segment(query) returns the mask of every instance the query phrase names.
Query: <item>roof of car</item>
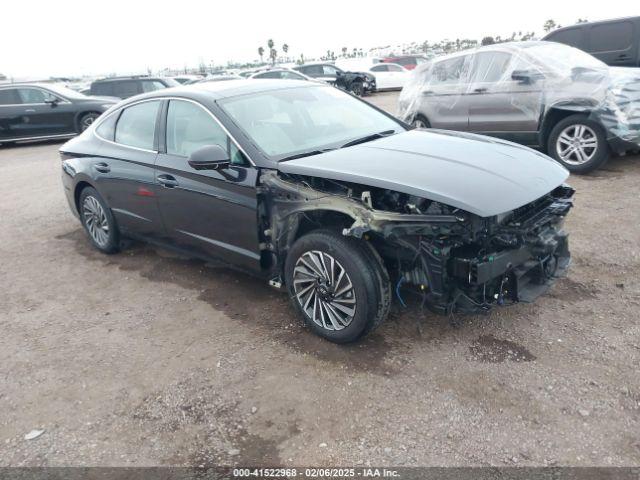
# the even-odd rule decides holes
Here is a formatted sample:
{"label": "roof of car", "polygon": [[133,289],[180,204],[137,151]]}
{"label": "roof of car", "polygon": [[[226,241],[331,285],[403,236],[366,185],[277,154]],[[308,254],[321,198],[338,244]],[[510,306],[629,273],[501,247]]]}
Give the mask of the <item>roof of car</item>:
{"label": "roof of car", "polygon": [[108,77],[94,80],[93,84],[94,83],[108,82],[115,81],[120,81],[127,80],[125,81],[134,80],[161,80],[168,77],[157,76],[137,75],[133,75],[131,76]]}

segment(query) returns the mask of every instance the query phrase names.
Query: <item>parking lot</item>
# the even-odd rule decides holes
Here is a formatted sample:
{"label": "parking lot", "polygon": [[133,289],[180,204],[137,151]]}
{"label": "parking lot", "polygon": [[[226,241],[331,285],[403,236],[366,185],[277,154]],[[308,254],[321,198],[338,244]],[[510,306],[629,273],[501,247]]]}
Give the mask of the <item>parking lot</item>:
{"label": "parking lot", "polygon": [[[577,192],[575,206],[567,221],[574,261],[569,275],[535,303],[495,310],[488,316],[465,316],[456,327],[448,319],[421,312],[417,301],[404,308],[395,303],[389,321],[360,344],[341,346],[318,339],[299,322],[285,297],[262,282],[215,264],[204,264],[145,244],[131,243],[119,255],[105,256],[92,249],[78,221],[69,213],[60,182],[59,142],[0,148],[0,465],[209,465],[213,464],[272,465],[439,465],[638,465],[640,458],[640,157],[615,158],[592,175],[569,178]],[[394,113],[396,94],[377,94],[369,100]],[[46,430],[37,440],[23,439],[32,428]]]}

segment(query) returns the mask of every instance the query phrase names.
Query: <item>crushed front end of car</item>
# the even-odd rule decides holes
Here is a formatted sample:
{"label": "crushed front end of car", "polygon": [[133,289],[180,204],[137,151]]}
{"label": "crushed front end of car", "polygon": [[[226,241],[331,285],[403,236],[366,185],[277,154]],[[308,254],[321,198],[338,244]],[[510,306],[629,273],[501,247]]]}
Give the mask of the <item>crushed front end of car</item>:
{"label": "crushed front end of car", "polygon": [[312,176],[266,171],[261,175],[259,192],[264,235],[263,244],[271,265],[274,285],[281,283],[284,257],[295,239],[307,231],[320,228],[338,229],[345,235],[359,238],[367,242],[383,261],[399,301],[403,302],[403,293],[410,289],[419,294],[425,307],[440,314],[487,312],[494,306],[531,301],[545,292],[557,278],[565,274],[570,262],[568,237],[564,230],[564,220],[572,206],[573,188],[563,184],[531,202],[501,214],[485,217],[436,201],[388,189]]}

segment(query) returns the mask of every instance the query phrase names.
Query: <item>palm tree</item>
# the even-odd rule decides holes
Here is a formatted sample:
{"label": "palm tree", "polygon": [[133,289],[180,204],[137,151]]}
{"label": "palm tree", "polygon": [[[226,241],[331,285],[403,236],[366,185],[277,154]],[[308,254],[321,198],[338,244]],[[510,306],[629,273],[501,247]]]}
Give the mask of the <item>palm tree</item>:
{"label": "palm tree", "polygon": [[268,48],[271,50],[274,48],[274,43],[273,39],[269,39],[267,43]]}
{"label": "palm tree", "polygon": [[272,63],[272,65],[275,65],[276,57],[277,59],[277,52],[275,48],[271,48],[270,51],[270,56]]}
{"label": "palm tree", "polygon": [[347,47],[342,47],[342,51],[343,57],[346,57],[347,53],[347,49],[348,51]]}
{"label": "palm tree", "polygon": [[258,55],[259,53],[261,64],[263,61],[264,49],[262,46],[258,48]]}
{"label": "palm tree", "polygon": [[282,49],[285,54],[287,53],[289,48],[288,43],[287,45],[286,43],[282,45]]}
{"label": "palm tree", "polygon": [[550,19],[545,22],[543,27],[546,33],[559,27],[553,19]]}

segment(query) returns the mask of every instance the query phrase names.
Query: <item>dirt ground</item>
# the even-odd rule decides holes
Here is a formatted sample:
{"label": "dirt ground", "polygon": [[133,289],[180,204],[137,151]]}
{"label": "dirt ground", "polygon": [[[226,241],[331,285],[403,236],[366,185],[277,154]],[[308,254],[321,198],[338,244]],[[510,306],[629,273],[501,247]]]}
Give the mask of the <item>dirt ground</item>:
{"label": "dirt ground", "polygon": [[[136,242],[117,255],[105,256],[91,249],[79,224],[68,210],[60,182],[59,143],[0,148],[0,466],[124,465],[128,466],[233,464],[319,466],[344,465],[408,466],[529,465],[636,465],[640,464],[640,158],[615,158],[596,174],[569,179],[577,190],[575,206],[567,221],[574,261],[569,275],[535,303],[496,310],[488,316],[465,317],[462,326],[452,327],[447,319],[395,304],[390,320],[360,345],[336,346],[314,337],[295,317],[286,297],[257,280],[213,264],[205,264]],[[395,94],[373,96],[371,100],[395,112]],[[45,429],[34,441],[23,438],[32,429]]]}

